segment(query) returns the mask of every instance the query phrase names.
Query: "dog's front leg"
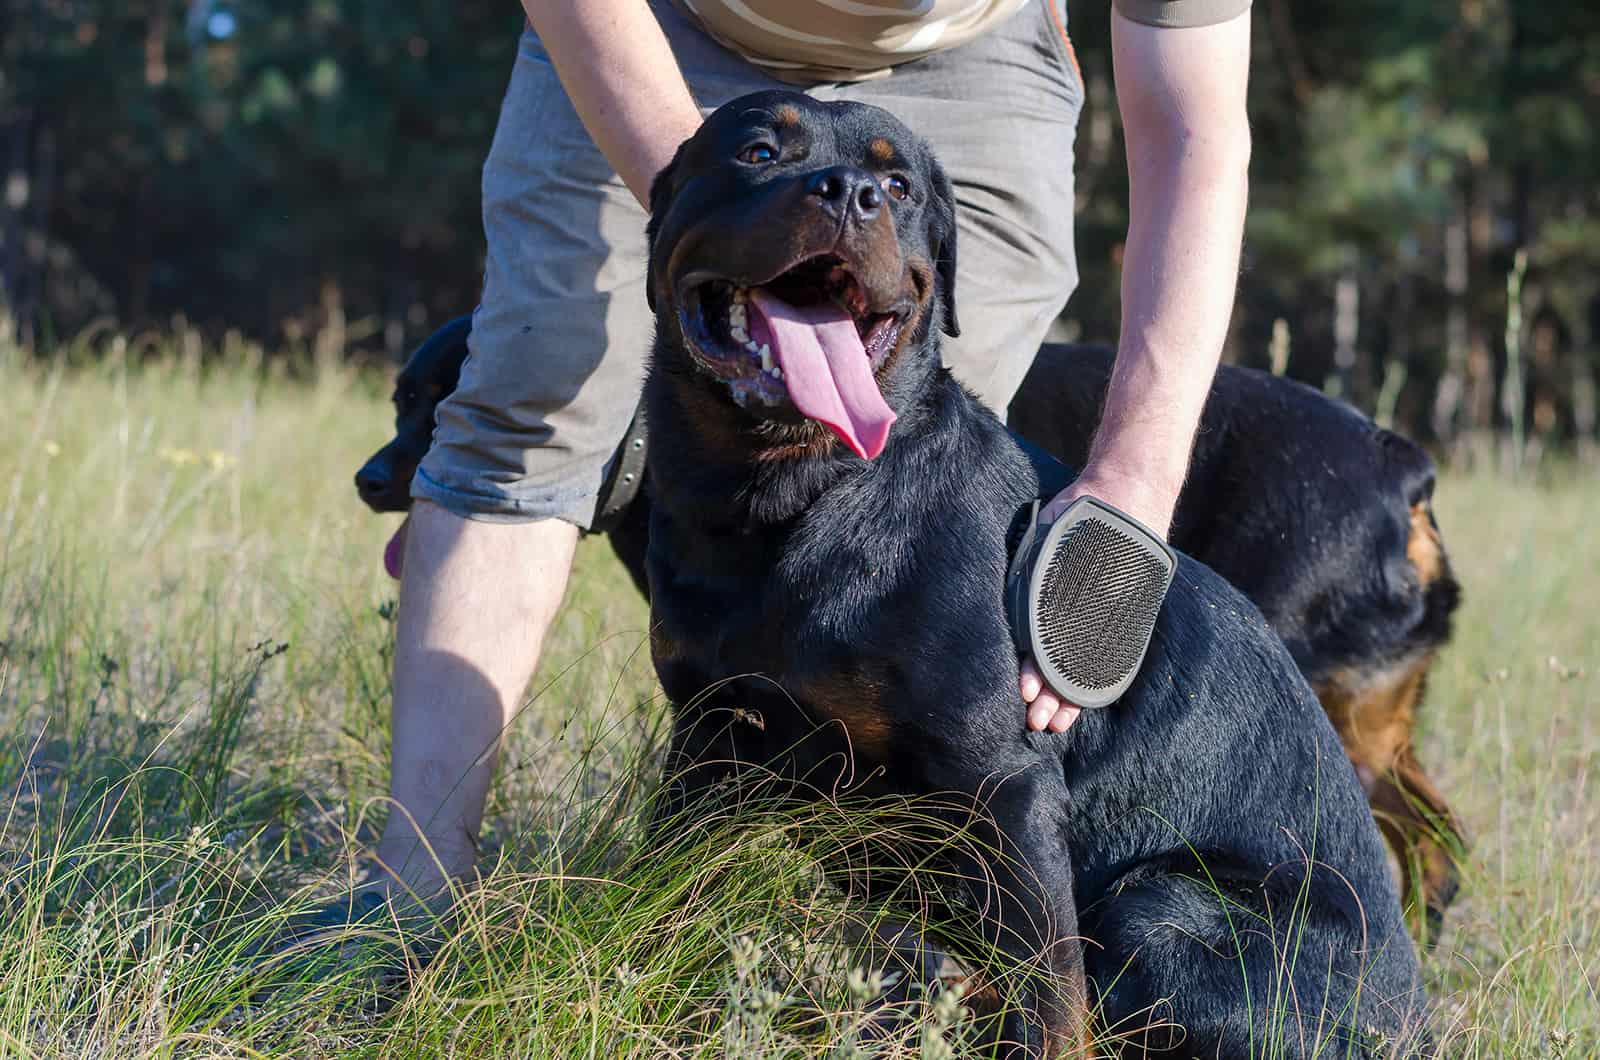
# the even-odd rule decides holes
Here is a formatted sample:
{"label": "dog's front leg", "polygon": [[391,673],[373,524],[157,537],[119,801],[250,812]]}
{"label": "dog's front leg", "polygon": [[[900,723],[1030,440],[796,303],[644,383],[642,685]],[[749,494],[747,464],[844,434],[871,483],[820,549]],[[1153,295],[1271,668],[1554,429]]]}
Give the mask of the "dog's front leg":
{"label": "dog's front leg", "polygon": [[663,764],[663,781],[653,806],[647,836],[652,843],[679,839],[698,831],[746,803],[779,796],[774,780],[762,783],[759,776],[765,757],[760,715],[733,704],[732,697],[714,694],[692,707],[674,707],[671,738]]}
{"label": "dog's front leg", "polygon": [[1089,1055],[1090,1034],[1081,936],[1078,932],[1070,853],[1062,822],[1068,792],[1059,771],[1042,766],[1009,778],[990,776],[991,791],[977,805],[971,841],[961,843],[956,865],[978,913],[986,943],[1009,960],[995,982],[1004,1007],[998,1026],[997,1055],[1008,1060],[1048,1060]]}

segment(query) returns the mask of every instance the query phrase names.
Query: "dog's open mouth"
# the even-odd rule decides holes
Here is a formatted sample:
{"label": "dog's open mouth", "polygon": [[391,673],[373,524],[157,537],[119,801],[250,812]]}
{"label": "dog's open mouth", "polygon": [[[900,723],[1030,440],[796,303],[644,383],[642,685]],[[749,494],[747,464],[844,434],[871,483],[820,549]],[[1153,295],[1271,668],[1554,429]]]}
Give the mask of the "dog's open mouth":
{"label": "dog's open mouth", "polygon": [[898,340],[907,315],[904,311],[872,312],[868,297],[846,263],[832,254],[806,260],[761,285],[746,287],[719,278],[700,283],[687,290],[679,307],[684,335],[700,360],[727,383],[735,400],[747,407],[754,403],[775,407],[789,400],[802,415],[828,425],[858,454],[871,460],[882,450],[895,416],[884,401],[874,375]]}

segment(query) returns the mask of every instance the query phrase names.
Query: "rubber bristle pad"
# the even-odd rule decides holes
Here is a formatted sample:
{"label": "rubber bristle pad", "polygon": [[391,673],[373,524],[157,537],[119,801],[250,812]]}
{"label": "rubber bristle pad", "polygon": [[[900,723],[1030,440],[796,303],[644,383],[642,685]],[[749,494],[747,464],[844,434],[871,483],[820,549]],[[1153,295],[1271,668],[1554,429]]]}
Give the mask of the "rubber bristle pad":
{"label": "rubber bristle pad", "polygon": [[1104,523],[1088,519],[1065,533],[1054,553],[1040,583],[1036,611],[1039,642],[1050,665],[1063,676],[1087,689],[1112,688],[1139,664],[1165,595],[1167,567],[1137,540]]}

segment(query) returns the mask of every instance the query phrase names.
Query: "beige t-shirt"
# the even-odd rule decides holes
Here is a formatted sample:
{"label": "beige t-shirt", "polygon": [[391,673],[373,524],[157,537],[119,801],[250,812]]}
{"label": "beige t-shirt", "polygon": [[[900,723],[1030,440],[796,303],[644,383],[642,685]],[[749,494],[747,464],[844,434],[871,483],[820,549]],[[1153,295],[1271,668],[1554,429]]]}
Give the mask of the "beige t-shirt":
{"label": "beige t-shirt", "polygon": [[[961,44],[990,29],[1019,10],[1028,0],[677,0],[711,36],[782,81],[802,82],[863,80],[884,75],[890,67]],[[1118,11],[1131,20],[1162,27],[1204,26],[1228,20],[1249,9],[1250,0],[1113,0]]]}

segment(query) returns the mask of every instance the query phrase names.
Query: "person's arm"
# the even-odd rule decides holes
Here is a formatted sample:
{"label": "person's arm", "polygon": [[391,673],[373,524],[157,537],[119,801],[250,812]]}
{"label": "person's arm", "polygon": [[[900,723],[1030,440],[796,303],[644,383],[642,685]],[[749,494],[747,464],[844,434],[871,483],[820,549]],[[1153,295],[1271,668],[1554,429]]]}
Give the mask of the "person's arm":
{"label": "person's arm", "polygon": [[528,19],[552,59],[563,86],[592,139],[642,205],[648,207],[649,187],[656,174],[669,163],[677,147],[701,125],[701,116],[662,31],[645,0],[523,0]]}
{"label": "person's arm", "polygon": [[[1129,229],[1123,259],[1121,336],[1100,427],[1079,480],[1045,507],[1042,517],[1053,520],[1079,495],[1090,494],[1122,510],[1163,536],[1167,533],[1186,472],[1197,422],[1216,370],[1233,305],[1246,203],[1250,137],[1246,109],[1250,30],[1249,12],[1216,26],[1157,29],[1112,13],[1112,33],[1115,85],[1125,133],[1130,180]],[[1021,684],[1029,729],[1065,731],[1079,711],[1043,686],[1030,659],[1024,665]]]}

